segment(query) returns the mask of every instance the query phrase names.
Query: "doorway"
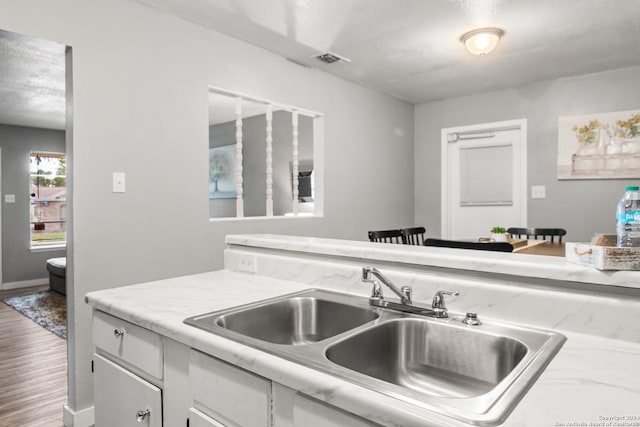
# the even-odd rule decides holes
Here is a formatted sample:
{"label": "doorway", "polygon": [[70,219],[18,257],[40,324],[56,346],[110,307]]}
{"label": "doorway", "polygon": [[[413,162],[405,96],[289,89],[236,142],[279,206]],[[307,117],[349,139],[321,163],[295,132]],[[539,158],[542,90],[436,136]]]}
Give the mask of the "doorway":
{"label": "doorway", "polygon": [[[33,231],[52,233],[47,224],[57,222],[43,216],[42,221],[34,221],[31,215],[35,203],[30,195],[34,174],[29,167],[30,153],[65,153],[70,161],[71,143],[71,110],[67,107],[71,99],[71,61],[71,48],[62,44],[0,29],[0,147],[3,162],[0,177],[2,181],[2,235],[4,256],[7,261],[2,267],[0,301],[2,333],[0,333],[0,364],[6,374],[1,388],[7,392],[0,399],[3,403],[0,413],[0,424],[4,421],[11,425],[32,425],[43,423],[57,427],[63,425],[63,405],[67,400],[67,373],[73,371],[73,367],[67,368],[67,341],[51,330],[53,326],[64,325],[64,314],[54,318],[51,312],[41,316],[50,305],[44,295],[55,294],[61,302],[55,308],[72,306],[72,300],[50,290],[48,284],[47,259],[72,255],[70,243],[66,245],[60,240],[48,245],[34,245]],[[39,206],[57,207],[56,212],[63,212],[68,230],[72,229],[70,201],[60,194],[46,196],[46,191],[40,191]],[[39,167],[35,172],[42,182],[50,182],[46,188],[60,187],[60,179],[70,184],[71,177],[65,172],[52,172]],[[67,291],[74,286],[67,279]],[[7,299],[21,299],[11,304]],[[34,317],[44,322],[35,323]],[[43,369],[50,373],[50,377],[46,376]],[[63,320],[52,325],[59,318]]]}
{"label": "doorway", "polygon": [[514,120],[442,129],[441,136],[442,159],[441,214],[442,212],[441,234],[444,239],[476,239],[480,237],[488,237],[493,227],[527,226],[527,192],[526,119]]}

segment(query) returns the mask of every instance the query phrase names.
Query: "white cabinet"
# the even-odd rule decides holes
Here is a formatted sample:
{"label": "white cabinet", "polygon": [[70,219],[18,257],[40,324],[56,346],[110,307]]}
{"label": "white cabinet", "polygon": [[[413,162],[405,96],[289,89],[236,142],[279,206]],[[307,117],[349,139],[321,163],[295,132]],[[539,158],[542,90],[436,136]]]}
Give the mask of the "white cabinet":
{"label": "white cabinet", "polygon": [[194,408],[189,408],[189,421],[190,419],[189,427],[228,427],[210,417],[206,415],[200,411]]}
{"label": "white cabinet", "polygon": [[97,349],[158,379],[163,379],[163,355],[162,336],[149,330],[101,312],[95,310],[93,320],[93,342]]}
{"label": "white cabinet", "polygon": [[95,427],[250,427],[371,427],[377,424],[246,370],[201,352],[149,330],[101,312],[95,311],[93,328],[95,349],[94,361]]}
{"label": "white cabinet", "polygon": [[159,388],[146,381],[99,355],[94,353],[95,413],[95,427],[102,427],[162,427],[162,394]]}
{"label": "white cabinet", "polygon": [[93,359],[94,381],[95,427],[159,427],[163,426],[162,384],[163,372],[163,337],[156,333],[120,319],[95,310],[93,320],[93,341],[96,349]]}
{"label": "white cabinet", "polygon": [[275,426],[280,427],[366,427],[379,426],[377,424],[336,407],[317,400],[297,391],[279,384],[273,383],[274,411]]}
{"label": "white cabinet", "polygon": [[271,395],[271,382],[264,378],[192,349],[190,356],[190,366],[189,370],[190,386],[195,408],[196,408],[227,426],[258,427],[269,427],[271,423],[270,411]]}

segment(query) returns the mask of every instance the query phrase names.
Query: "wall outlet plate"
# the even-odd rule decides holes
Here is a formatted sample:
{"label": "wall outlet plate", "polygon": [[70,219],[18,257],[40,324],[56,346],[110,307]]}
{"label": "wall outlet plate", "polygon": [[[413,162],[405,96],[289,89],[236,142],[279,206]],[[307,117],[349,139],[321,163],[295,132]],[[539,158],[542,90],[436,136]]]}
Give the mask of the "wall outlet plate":
{"label": "wall outlet plate", "polygon": [[243,254],[239,256],[238,267],[239,271],[250,272],[256,272],[256,256],[249,254]]}
{"label": "wall outlet plate", "polygon": [[546,186],[542,185],[538,185],[536,186],[532,186],[531,189],[531,198],[534,199],[539,199],[546,198]]}
{"label": "wall outlet plate", "polygon": [[15,203],[15,194],[5,194],[5,203]]}

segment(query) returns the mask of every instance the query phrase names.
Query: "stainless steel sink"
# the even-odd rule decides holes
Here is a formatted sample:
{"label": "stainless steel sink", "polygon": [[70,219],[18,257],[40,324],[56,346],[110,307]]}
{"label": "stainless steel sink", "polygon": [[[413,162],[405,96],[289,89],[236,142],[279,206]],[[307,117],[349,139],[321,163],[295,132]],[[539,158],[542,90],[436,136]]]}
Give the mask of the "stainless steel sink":
{"label": "stainless steel sink", "polygon": [[566,338],[558,333],[502,323],[485,322],[477,327],[462,324],[462,316],[451,315],[445,319],[430,318],[370,306],[367,298],[320,290],[309,290],[257,303],[188,318],[186,323],[390,396],[471,424],[482,425],[495,425],[503,422],[562,346]]}
{"label": "stainless steel sink", "polygon": [[186,320],[186,323],[206,330],[217,331],[221,328],[243,336],[275,344],[292,345],[302,345],[321,341],[379,318],[375,310],[362,302],[361,298],[352,299],[349,295],[317,290],[259,302],[255,304],[193,317]]}
{"label": "stainless steel sink", "polygon": [[328,348],[326,355],[328,359],[339,365],[369,376],[409,389],[434,396],[461,398],[475,396],[489,392],[519,364],[527,354],[527,347],[521,342],[513,338],[480,333],[466,327],[452,327],[451,325],[414,319],[402,319],[389,321],[352,336]]}

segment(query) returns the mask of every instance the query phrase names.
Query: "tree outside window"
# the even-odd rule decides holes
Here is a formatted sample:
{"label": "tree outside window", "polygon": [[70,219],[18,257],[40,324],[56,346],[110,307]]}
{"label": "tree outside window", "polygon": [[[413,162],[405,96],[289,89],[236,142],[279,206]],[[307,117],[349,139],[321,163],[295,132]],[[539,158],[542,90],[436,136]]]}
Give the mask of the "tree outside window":
{"label": "tree outside window", "polygon": [[65,154],[55,153],[49,153],[31,152],[29,160],[30,180],[30,219],[31,247],[65,244],[66,240],[66,162]]}

